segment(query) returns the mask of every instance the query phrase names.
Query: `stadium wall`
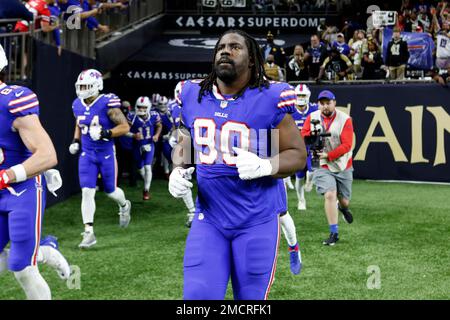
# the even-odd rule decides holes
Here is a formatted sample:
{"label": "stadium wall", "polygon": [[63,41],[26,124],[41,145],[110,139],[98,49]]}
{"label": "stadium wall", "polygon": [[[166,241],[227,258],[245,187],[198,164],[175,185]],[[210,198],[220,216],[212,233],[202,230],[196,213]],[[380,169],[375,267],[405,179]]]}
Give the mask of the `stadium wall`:
{"label": "stadium wall", "polygon": [[56,149],[58,160],[58,164],[56,168],[60,171],[63,181],[63,187],[57,191],[58,197],[56,198],[48,192],[47,199],[47,206],[63,200],[80,191],[78,176],[78,158],[69,153],[68,148],[73,138],[74,128],[74,118],[71,107],[73,101],[76,97],[75,88],[74,84],[80,71],[88,68],[95,67],[95,61],[65,50],[59,58],[57,54],[56,48],[39,41],[34,41],[34,51],[35,57],[31,83],[32,88],[39,97],[40,107],[40,119],[51,138]]}
{"label": "stadium wall", "polygon": [[441,86],[437,84],[399,84],[393,85],[374,84],[366,85],[313,86],[311,100],[315,100],[320,90],[327,89],[331,90],[335,93],[338,105],[352,117],[355,130],[355,137],[353,154],[354,160],[354,177],[361,179],[421,181],[440,182],[450,182],[450,88]]}

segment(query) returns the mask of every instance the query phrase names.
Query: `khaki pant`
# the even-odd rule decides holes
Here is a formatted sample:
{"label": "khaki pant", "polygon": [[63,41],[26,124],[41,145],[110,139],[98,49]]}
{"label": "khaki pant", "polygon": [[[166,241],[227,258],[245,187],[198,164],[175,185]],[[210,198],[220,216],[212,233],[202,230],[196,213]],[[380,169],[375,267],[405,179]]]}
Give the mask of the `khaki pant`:
{"label": "khaki pant", "polygon": [[392,80],[404,80],[405,78],[405,73],[406,65],[401,65],[397,67],[389,67],[389,78]]}

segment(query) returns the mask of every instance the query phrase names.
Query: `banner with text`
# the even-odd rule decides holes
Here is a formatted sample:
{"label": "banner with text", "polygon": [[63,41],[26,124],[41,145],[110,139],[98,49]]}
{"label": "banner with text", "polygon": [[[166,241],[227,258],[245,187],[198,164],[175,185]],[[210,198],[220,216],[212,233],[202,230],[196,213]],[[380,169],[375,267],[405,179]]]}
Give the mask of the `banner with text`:
{"label": "banner with text", "polygon": [[330,23],[335,21],[338,17],[331,15],[327,16],[323,15],[255,15],[169,15],[164,16],[165,29],[199,30],[211,32],[222,31],[229,29],[236,28],[254,32],[264,33],[268,30],[278,30],[291,31],[299,33],[303,33],[315,31],[320,24],[325,21]]}
{"label": "banner with text", "polygon": [[406,85],[342,85],[329,87],[321,86],[313,86],[311,100],[314,101],[321,89],[329,89],[336,95],[337,104],[352,117],[355,130],[355,146],[353,153],[355,178],[386,180],[400,180],[450,182],[450,88],[440,86],[436,84],[410,84]]}

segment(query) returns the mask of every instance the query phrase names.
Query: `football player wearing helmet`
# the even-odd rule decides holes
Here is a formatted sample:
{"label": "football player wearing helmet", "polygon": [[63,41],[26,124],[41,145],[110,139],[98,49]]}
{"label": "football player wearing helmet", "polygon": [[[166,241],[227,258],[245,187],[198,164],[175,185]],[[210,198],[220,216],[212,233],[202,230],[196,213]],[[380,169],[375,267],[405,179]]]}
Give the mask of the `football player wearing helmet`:
{"label": "football player wearing helmet", "polygon": [[103,89],[102,73],[92,68],[81,72],[75,84],[77,96],[72,105],[73,111],[76,121],[73,141],[69,148],[70,153],[75,155],[81,150],[79,157],[79,172],[80,186],[82,190],[82,198],[81,209],[83,221],[85,228],[82,241],[78,247],[83,248],[89,248],[96,244],[96,240],[93,227],[95,210],[96,209],[95,198],[97,178],[101,173],[105,191],[108,197],[115,201],[119,207],[119,227],[127,227],[130,221],[131,202],[125,198],[123,190],[117,186],[117,164],[113,138],[122,136],[129,132],[129,126],[127,120],[121,110],[121,100],[114,94],[99,94]]}
{"label": "football player wearing helmet", "polygon": [[137,99],[135,106],[135,111],[128,113],[127,118],[130,125],[130,131],[128,135],[133,138],[133,154],[136,165],[144,181],[143,200],[149,200],[151,196],[149,192],[152,180],[152,166],[155,150],[155,142],[157,142],[161,133],[162,126],[160,117],[157,111],[151,110],[152,104],[147,96],[142,96]]}
{"label": "football player wearing helmet", "polygon": [[[302,266],[301,254],[297,238],[295,225],[293,220],[288,211],[280,214],[280,221],[283,232],[289,246],[290,260],[290,269],[293,274],[300,274]],[[306,118],[311,112],[317,110],[317,105],[308,103],[311,93],[309,89],[306,85],[301,84],[295,87],[296,103],[295,101],[296,111],[291,115],[300,131]],[[302,184],[302,180],[306,174],[307,180],[307,185],[310,191],[312,187],[312,183],[310,181],[311,175],[310,171],[311,165],[311,160],[309,156],[307,158],[307,165],[304,170],[296,172],[295,187],[298,199],[298,210],[306,210],[306,202],[304,196],[304,189]],[[286,202],[287,200],[287,189],[286,191]]]}

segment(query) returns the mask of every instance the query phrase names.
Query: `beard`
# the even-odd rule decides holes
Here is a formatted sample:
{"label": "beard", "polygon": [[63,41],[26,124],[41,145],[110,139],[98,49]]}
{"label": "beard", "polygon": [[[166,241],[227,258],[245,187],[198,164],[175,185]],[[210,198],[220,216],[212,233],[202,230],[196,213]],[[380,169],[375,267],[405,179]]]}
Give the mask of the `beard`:
{"label": "beard", "polygon": [[224,65],[216,64],[215,67],[215,71],[218,78],[226,84],[230,84],[234,82],[237,79],[238,75],[234,63],[230,63],[230,65]]}

